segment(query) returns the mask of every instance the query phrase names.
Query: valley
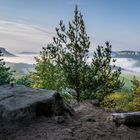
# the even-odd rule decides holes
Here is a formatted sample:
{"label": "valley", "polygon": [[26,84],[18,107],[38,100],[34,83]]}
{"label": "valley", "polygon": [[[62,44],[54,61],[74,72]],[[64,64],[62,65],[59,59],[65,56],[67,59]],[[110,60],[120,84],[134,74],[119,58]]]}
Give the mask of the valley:
{"label": "valley", "polygon": [[[27,74],[31,71],[34,71],[35,65],[34,65],[36,62],[34,57],[40,56],[39,55],[39,54],[29,52],[31,53],[17,53],[15,56],[17,57],[1,57],[6,61],[6,65],[12,68],[10,69],[15,71],[14,75],[17,79],[22,77],[23,76]],[[124,79],[125,84],[123,89],[130,90],[132,83],[131,85],[131,81],[134,75],[139,81],[140,79],[140,62],[136,59],[129,57],[130,58],[126,58],[123,56],[118,56],[117,53],[113,52],[113,55],[116,60],[117,60],[115,64],[117,67],[121,67],[122,69],[121,79]],[[89,64],[91,60],[89,57]],[[90,56],[92,56],[92,53],[90,53]]]}

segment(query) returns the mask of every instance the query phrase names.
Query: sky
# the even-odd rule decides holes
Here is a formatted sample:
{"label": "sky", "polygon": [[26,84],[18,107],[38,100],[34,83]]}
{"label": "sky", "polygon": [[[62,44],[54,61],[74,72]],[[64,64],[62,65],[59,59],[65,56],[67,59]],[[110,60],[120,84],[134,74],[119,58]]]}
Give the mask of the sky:
{"label": "sky", "polygon": [[87,34],[90,36],[91,45],[90,50],[94,50],[99,45],[104,45],[104,41],[108,41],[112,44],[112,48],[114,51],[123,50],[136,50],[140,51],[140,0],[0,0],[0,47],[4,47],[8,50],[12,52],[31,51],[40,51],[42,47],[47,45],[47,44],[52,42],[52,37],[55,36],[55,27],[58,27],[60,19],[62,19],[66,25],[72,20],[73,16],[73,12],[76,4],[77,4],[79,9],[83,15],[85,22]]}

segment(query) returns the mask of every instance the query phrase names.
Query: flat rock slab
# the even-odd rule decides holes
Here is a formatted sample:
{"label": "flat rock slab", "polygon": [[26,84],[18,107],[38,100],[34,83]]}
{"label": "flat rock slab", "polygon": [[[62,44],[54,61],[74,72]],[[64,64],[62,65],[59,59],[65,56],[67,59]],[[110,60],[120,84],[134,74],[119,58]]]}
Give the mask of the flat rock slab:
{"label": "flat rock slab", "polygon": [[30,120],[38,116],[45,116],[49,117],[53,115],[63,115],[67,113],[71,114],[72,116],[74,113],[74,111],[70,106],[63,102],[63,100],[59,93],[58,93],[55,91],[51,91],[43,89],[34,89],[19,85],[12,87],[9,85],[3,85],[5,86],[0,86],[0,124],[12,123]]}
{"label": "flat rock slab", "polygon": [[130,126],[140,126],[140,111],[136,112],[132,112],[124,113],[113,113],[112,116],[112,120],[117,124],[124,124]]}

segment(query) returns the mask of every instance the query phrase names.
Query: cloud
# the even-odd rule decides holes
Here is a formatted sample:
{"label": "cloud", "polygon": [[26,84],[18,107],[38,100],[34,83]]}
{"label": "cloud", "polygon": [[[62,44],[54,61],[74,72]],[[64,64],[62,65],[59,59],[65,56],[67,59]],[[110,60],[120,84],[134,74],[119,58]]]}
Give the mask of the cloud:
{"label": "cloud", "polygon": [[[130,71],[139,72],[140,72],[140,68],[139,61],[131,58],[117,58],[117,62],[116,60],[115,65]],[[112,64],[113,66],[113,63]]]}
{"label": "cloud", "polygon": [[41,47],[44,45],[52,42],[52,38],[55,34],[55,31],[49,28],[45,29],[38,26],[33,25],[23,24],[15,22],[3,21],[1,19],[0,24],[0,47],[4,47],[9,50],[14,52],[25,51],[40,51]]}

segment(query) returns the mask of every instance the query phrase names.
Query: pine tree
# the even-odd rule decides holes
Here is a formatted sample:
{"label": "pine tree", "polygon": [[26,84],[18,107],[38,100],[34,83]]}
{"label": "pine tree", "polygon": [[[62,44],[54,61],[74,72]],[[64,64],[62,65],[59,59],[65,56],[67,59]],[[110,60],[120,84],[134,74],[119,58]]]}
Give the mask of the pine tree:
{"label": "pine tree", "polygon": [[[62,20],[60,21],[59,28],[56,29],[57,36],[53,38],[54,42],[43,49],[40,55],[40,58],[35,59],[37,62],[35,70],[37,70],[33,74],[33,78],[35,82],[34,87],[43,88],[53,89],[58,90],[63,89],[67,89],[72,92],[75,91],[76,98],[78,102],[82,99],[93,98],[95,97],[102,101],[106,95],[115,91],[119,89],[123,86],[123,82],[119,78],[121,73],[121,69],[115,69],[115,66],[112,67],[110,64],[112,60],[111,53],[111,45],[106,41],[106,47],[98,46],[98,47],[93,56],[91,65],[88,63],[90,42],[87,34],[85,29],[85,25],[82,14],[81,14],[76,5],[74,13],[74,18],[69,24],[67,30],[65,25]],[[112,61],[115,62],[115,60]]]}
{"label": "pine tree", "polygon": [[[0,58],[0,81],[0,85],[9,84],[11,83],[9,82],[11,82],[15,79],[11,76],[13,75],[12,72],[11,70],[10,72],[10,67],[6,67],[5,65],[5,61],[4,63],[3,58]],[[2,56],[2,52],[0,50],[0,57]]]}
{"label": "pine tree", "polygon": [[[93,85],[90,85],[91,91],[93,92],[93,96],[94,96],[100,100],[101,102],[104,98],[104,97],[108,95],[109,94],[113,93],[118,90],[124,86],[124,84],[123,80],[120,80],[121,70],[121,68],[117,68],[114,64],[116,61],[116,59],[113,59],[111,55],[112,51],[111,50],[112,47],[109,42],[107,42],[105,43],[106,47],[100,46],[99,45],[97,49],[94,53],[91,65],[91,69],[89,79],[90,77],[91,82],[89,82]],[[112,64],[114,65],[111,65]]]}
{"label": "pine tree", "polygon": [[87,35],[85,28],[85,26],[82,14],[79,12],[77,6],[75,8],[74,14],[74,18],[71,23],[70,21],[69,24],[68,28],[66,31],[66,27],[61,19],[59,26],[61,27],[57,28],[56,27],[57,37],[54,37],[54,44],[56,47],[53,54],[55,54],[56,59],[56,63],[61,67],[64,73],[64,78],[65,76],[66,80],[67,87],[75,90],[76,94],[77,101],[80,101],[80,94],[82,94],[84,92],[86,83],[87,68],[88,68],[87,62],[89,49],[90,43],[89,38]]}

